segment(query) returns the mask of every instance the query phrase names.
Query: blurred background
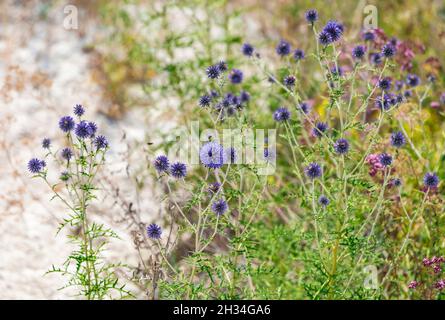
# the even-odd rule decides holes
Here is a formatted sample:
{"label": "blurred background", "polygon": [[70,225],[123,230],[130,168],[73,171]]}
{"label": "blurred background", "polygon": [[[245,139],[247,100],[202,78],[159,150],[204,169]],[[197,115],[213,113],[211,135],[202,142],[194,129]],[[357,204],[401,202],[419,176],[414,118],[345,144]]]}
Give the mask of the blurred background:
{"label": "blurred background", "polygon": [[[362,29],[365,6],[372,4],[378,8],[378,27],[401,39],[410,38],[415,52],[422,55],[424,64],[414,67],[443,76],[445,41],[445,2],[441,0],[375,1],[291,1],[226,0],[142,1],[133,0],[111,1],[72,1],[2,0],[0,4],[0,214],[0,299],[57,299],[71,297],[72,292],[56,290],[63,285],[63,279],[56,275],[43,276],[52,264],[61,264],[71,248],[62,235],[56,237],[55,232],[65,209],[56,201],[49,201],[51,194],[39,181],[30,179],[25,166],[28,159],[39,153],[42,137],[50,137],[57,144],[59,116],[70,114],[75,103],[82,103],[87,109],[87,118],[97,122],[102,133],[109,137],[111,147],[107,170],[103,173],[101,198],[92,209],[95,218],[114,228],[123,240],[113,243],[108,259],[124,261],[129,264],[137,264],[137,252],[132,244],[139,224],[150,223],[160,215],[156,199],[159,191],[146,173],[145,145],[148,141],[156,145],[169,134],[170,129],[191,119],[200,93],[204,67],[218,59],[232,61],[238,57],[241,44],[246,40],[260,48],[270,47],[262,52],[266,57],[282,37],[304,50],[308,47],[312,36],[302,19],[307,8],[316,8],[322,17],[340,20],[346,25],[346,38],[355,39]],[[136,208],[137,218],[131,211]]]}

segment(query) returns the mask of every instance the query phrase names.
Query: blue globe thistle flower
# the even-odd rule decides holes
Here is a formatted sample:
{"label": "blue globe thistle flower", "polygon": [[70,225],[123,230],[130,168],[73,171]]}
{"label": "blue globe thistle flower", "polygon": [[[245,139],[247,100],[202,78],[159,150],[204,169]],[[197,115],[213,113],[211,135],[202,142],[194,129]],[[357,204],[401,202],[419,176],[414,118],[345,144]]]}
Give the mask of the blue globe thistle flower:
{"label": "blue globe thistle flower", "polygon": [[85,112],[85,111],[82,105],[80,104],[76,104],[74,108],[74,114],[79,117],[81,117]]}
{"label": "blue globe thistle flower", "polygon": [[226,155],[225,160],[232,164],[234,164],[236,162],[237,158],[237,154],[235,148],[231,147],[226,149],[225,148]]}
{"label": "blue globe thistle flower", "polygon": [[382,57],[380,53],[371,53],[369,57],[370,57],[370,60],[372,64],[377,65],[381,64],[382,62]]}
{"label": "blue globe thistle flower", "polygon": [[420,79],[417,75],[413,74],[408,74],[406,80],[406,82],[409,86],[414,87],[419,85],[420,83]]}
{"label": "blue globe thistle flower", "polygon": [[42,148],[47,149],[49,149],[51,145],[51,140],[48,138],[44,138],[42,142]]}
{"label": "blue globe thistle flower", "polygon": [[391,79],[389,78],[384,78],[379,80],[378,85],[379,88],[385,91],[387,91],[391,89]]}
{"label": "blue globe thistle flower", "polygon": [[243,73],[241,70],[237,69],[233,69],[230,73],[228,77],[231,82],[231,83],[236,84],[240,84],[243,80]]}
{"label": "blue globe thistle flower", "polygon": [[95,137],[93,142],[97,149],[103,149],[107,148],[109,144],[105,136],[101,135],[100,135],[96,137]]}
{"label": "blue globe thistle flower", "polygon": [[223,164],[227,162],[226,155],[223,146],[216,142],[208,142],[201,148],[200,153],[200,157],[201,163],[205,166],[209,168],[215,169],[219,168],[223,166]]}
{"label": "blue globe thistle flower", "polygon": [[273,117],[275,121],[280,122],[286,121],[290,118],[291,114],[289,110],[285,107],[280,107],[274,112]]}
{"label": "blue globe thistle flower", "polygon": [[72,158],[73,154],[72,150],[69,148],[64,148],[63,150],[62,148],[61,154],[62,158],[63,158],[68,161]]}
{"label": "blue globe thistle flower", "polygon": [[239,96],[232,96],[231,101],[230,100],[231,105],[236,106],[234,107],[240,108],[241,106],[241,100]]}
{"label": "blue globe thistle flower", "polygon": [[333,66],[330,71],[331,71],[332,75],[337,76],[343,76],[343,68],[342,68],[339,66]]}
{"label": "blue globe thistle flower", "polygon": [[402,182],[400,178],[396,178],[392,179],[392,185],[396,187],[400,187],[402,184]]}
{"label": "blue globe thistle flower", "polygon": [[69,180],[70,176],[69,172],[67,171],[63,171],[60,175],[59,180],[60,178],[60,180],[65,182]]}
{"label": "blue globe thistle flower", "polygon": [[325,195],[321,195],[318,200],[318,203],[324,207],[328,206],[330,202],[330,201]]}
{"label": "blue globe thistle flower", "polygon": [[287,87],[291,87],[295,85],[296,80],[295,76],[291,75],[289,75],[285,77],[283,81],[284,83]]}
{"label": "blue globe thistle flower", "polygon": [[284,40],[281,40],[277,46],[276,49],[276,53],[281,56],[285,56],[290,54],[291,48],[290,43]]}
{"label": "blue globe thistle flower", "polygon": [[264,161],[268,162],[272,162],[276,157],[276,152],[275,154],[274,150],[268,148],[264,148],[263,153],[263,157]]}
{"label": "blue globe thistle flower", "polygon": [[404,100],[404,98],[402,94],[398,94],[397,96],[396,94],[396,99],[397,103],[402,103]]}
{"label": "blue globe thistle flower", "polygon": [[29,171],[34,174],[41,172],[44,167],[45,167],[46,163],[43,161],[36,158],[30,159],[27,166]]}
{"label": "blue globe thistle flower", "polygon": [[93,122],[89,122],[88,125],[89,134],[92,139],[95,135],[98,129],[97,124]]}
{"label": "blue globe thistle flower", "polygon": [[209,95],[204,95],[199,98],[199,105],[202,107],[206,107],[210,105],[212,99],[211,98]]}
{"label": "blue globe thistle flower", "polygon": [[390,41],[389,42],[390,44],[396,47],[398,43],[398,39],[395,37],[391,37]]}
{"label": "blue globe thistle flower", "polygon": [[296,61],[297,61],[301,60],[305,58],[305,54],[303,50],[299,49],[296,49],[293,56]]}
{"label": "blue globe thistle flower", "polygon": [[75,126],[75,122],[73,118],[70,116],[63,116],[59,121],[59,128],[64,132],[69,132],[73,130]]}
{"label": "blue globe thistle flower", "polygon": [[178,179],[183,178],[185,177],[187,173],[187,169],[185,164],[180,162],[175,162],[177,163],[173,163],[170,168],[170,172],[172,176]]}
{"label": "blue globe thistle flower", "polygon": [[209,183],[208,191],[210,195],[213,195],[218,193],[221,187],[221,184],[218,182],[214,182],[210,184]]}
{"label": "blue globe thistle flower", "polygon": [[222,73],[226,72],[228,69],[227,63],[224,61],[220,61],[217,65],[219,71]]}
{"label": "blue globe thistle flower", "polygon": [[216,65],[210,65],[206,70],[206,71],[208,78],[213,79],[217,79],[220,75],[220,71],[218,66]]}
{"label": "blue globe thistle flower", "polygon": [[349,143],[347,139],[341,138],[336,141],[334,145],[334,150],[335,148],[336,153],[341,154],[346,154],[349,150]]}
{"label": "blue globe thistle flower", "polygon": [[395,83],[395,89],[396,91],[400,91],[403,87],[404,84],[403,81],[397,80]]}
{"label": "blue globe thistle flower", "polygon": [[81,121],[76,125],[75,129],[75,133],[79,138],[84,139],[91,136],[91,129],[89,123],[85,121]]}
{"label": "blue globe thistle flower", "polygon": [[160,239],[162,234],[162,230],[161,227],[156,224],[150,224],[147,228],[147,234],[150,239],[156,240]]}
{"label": "blue globe thistle flower", "polygon": [[352,56],[356,59],[362,59],[364,56],[366,51],[366,47],[362,45],[357,45],[359,46],[354,47],[352,51]]}
{"label": "blue globe thistle flower", "polygon": [[382,51],[381,53],[384,57],[389,58],[393,57],[396,53],[396,48],[393,44],[389,43],[388,43],[383,46]]}
{"label": "blue globe thistle flower", "polygon": [[225,200],[221,199],[213,202],[211,207],[213,212],[217,215],[220,216],[224,214],[227,210],[228,208],[227,202]]}
{"label": "blue globe thistle flower", "polygon": [[323,29],[323,31],[327,32],[330,36],[332,41],[334,42],[340,40],[342,36],[344,30],[343,25],[337,22],[338,21],[330,20],[332,21],[328,21],[328,22]]}
{"label": "blue globe thistle flower", "polygon": [[379,155],[379,161],[382,165],[386,167],[391,165],[393,161],[393,160],[392,156],[386,153],[383,153]]}
{"label": "blue globe thistle flower", "polygon": [[333,42],[331,35],[326,31],[323,30],[319,33],[318,37],[319,43],[325,46]]}
{"label": "blue globe thistle flower", "polygon": [[434,83],[436,80],[436,76],[433,74],[429,74],[427,75],[427,79],[430,83]]}
{"label": "blue globe thistle flower", "polygon": [[439,179],[436,173],[432,172],[427,172],[424,177],[423,182],[426,188],[435,188],[437,187],[439,183]]}
{"label": "blue globe thistle flower", "polygon": [[322,137],[324,133],[328,130],[328,126],[327,123],[323,122],[317,122],[312,130],[312,134],[317,137],[320,138]]}
{"label": "blue globe thistle flower", "polygon": [[250,99],[250,94],[246,91],[241,91],[240,95],[240,99],[242,103],[245,103],[249,101]]}
{"label": "blue globe thistle flower", "polygon": [[211,91],[210,89],[210,96],[212,99],[220,97],[219,96],[219,95],[218,91],[212,89]]}
{"label": "blue globe thistle flower", "polygon": [[163,172],[167,172],[169,168],[169,162],[168,158],[164,155],[160,155],[155,159],[153,163],[155,168],[159,173]]}
{"label": "blue globe thistle flower", "polygon": [[311,108],[310,109],[310,105],[306,102],[301,102],[303,103],[300,103],[298,107],[300,111],[304,113],[304,114],[308,114],[309,113]]}
{"label": "blue globe thistle flower", "polygon": [[391,136],[390,141],[391,139],[391,145],[398,148],[402,147],[406,142],[406,140],[403,133],[400,131],[398,131],[391,134]]}
{"label": "blue globe thistle flower", "polygon": [[322,169],[320,165],[317,163],[313,162],[309,164],[305,169],[306,176],[310,178],[310,179],[314,179],[320,177],[322,174]]}
{"label": "blue globe thistle flower", "polygon": [[312,24],[318,20],[318,14],[317,10],[313,9],[308,9],[305,14],[305,18],[307,22]]}
{"label": "blue globe thistle flower", "polygon": [[374,41],[375,39],[375,35],[373,31],[367,31],[363,33],[363,39],[366,41]]}
{"label": "blue globe thistle flower", "polygon": [[243,55],[248,56],[252,56],[254,51],[254,47],[250,44],[248,43],[244,43],[242,46],[241,52],[242,50]]}
{"label": "blue globe thistle flower", "polygon": [[383,98],[383,100],[381,96],[376,99],[376,106],[382,110],[388,110],[397,103],[397,99],[395,95],[391,94],[384,94]]}
{"label": "blue globe thistle flower", "polygon": [[405,90],[404,93],[404,97],[406,97],[407,98],[412,96],[412,91],[410,90]]}

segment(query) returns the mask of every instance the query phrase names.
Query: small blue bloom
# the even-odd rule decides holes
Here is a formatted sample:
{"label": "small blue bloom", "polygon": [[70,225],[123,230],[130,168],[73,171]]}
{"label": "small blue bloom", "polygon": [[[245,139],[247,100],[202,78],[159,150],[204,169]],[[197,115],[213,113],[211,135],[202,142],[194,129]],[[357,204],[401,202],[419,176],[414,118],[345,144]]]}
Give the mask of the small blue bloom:
{"label": "small blue bloom", "polygon": [[199,104],[201,107],[205,107],[210,105],[212,99],[211,98],[209,95],[205,95],[201,96],[199,100]]}
{"label": "small blue bloom", "polygon": [[398,131],[391,134],[391,145],[398,148],[402,147],[406,142],[406,140],[404,134],[400,131]]}
{"label": "small blue bloom", "polygon": [[162,230],[161,227],[156,224],[150,224],[147,228],[147,233],[148,237],[154,240],[156,240],[160,239],[162,234]]}
{"label": "small blue bloom", "polygon": [[81,121],[76,125],[75,129],[75,133],[79,138],[84,139],[91,136],[91,132],[89,123],[85,121]]}
{"label": "small blue bloom", "polygon": [[226,158],[226,154],[224,150],[223,146],[216,142],[208,142],[201,148],[200,153],[200,157],[201,163],[205,166],[210,168],[215,169],[219,168],[223,166],[223,164],[227,162]]}
{"label": "small blue bloom", "polygon": [[393,44],[389,43],[388,43],[384,45],[381,52],[384,57],[389,58],[393,57],[396,53],[396,48]]}
{"label": "small blue bloom", "polygon": [[243,80],[243,74],[241,70],[237,69],[233,69],[230,73],[228,77],[231,82],[231,83],[236,84],[240,84]]}
{"label": "small blue bloom", "polygon": [[93,142],[97,149],[103,149],[107,148],[109,144],[105,136],[101,135],[100,135],[96,137],[95,137]]}
{"label": "small blue bloom", "polygon": [[47,149],[49,149],[51,145],[51,140],[48,138],[44,138],[42,142],[42,148]]}
{"label": "small blue bloom", "polygon": [[364,56],[366,51],[366,47],[362,45],[357,45],[359,46],[354,47],[352,51],[352,56],[356,59],[362,59]]}
{"label": "small blue bloom", "polygon": [[328,127],[327,123],[323,122],[317,122],[312,130],[312,134],[317,137],[319,138],[323,137],[323,134],[327,131]]}
{"label": "small blue bloom", "polygon": [[437,187],[439,183],[439,179],[436,173],[432,172],[427,172],[429,173],[426,173],[423,180],[425,187],[430,188],[435,188]]}
{"label": "small blue bloom", "polygon": [[169,162],[168,158],[164,155],[160,155],[155,159],[153,163],[155,168],[158,172],[167,172],[169,168]]}
{"label": "small blue bloom", "polygon": [[297,61],[301,60],[305,58],[305,54],[303,50],[299,49],[296,49],[294,52],[294,59]]}
{"label": "small blue bloom", "polygon": [[386,167],[391,165],[393,161],[393,160],[392,156],[386,153],[383,153],[379,155],[379,161],[382,165]]}
{"label": "small blue bloom", "polygon": [[76,106],[74,108],[74,113],[76,116],[81,117],[85,112],[85,111],[82,105],[80,104],[76,104]]}
{"label": "small blue bloom", "polygon": [[63,150],[62,148],[61,154],[62,158],[67,159],[65,160],[69,161],[73,155],[73,153],[71,149],[69,148],[64,148]]}
{"label": "small blue bloom", "polygon": [[313,9],[311,9],[306,11],[305,16],[307,22],[312,24],[318,20],[318,14],[317,10]]}
{"label": "small blue bloom", "polygon": [[32,173],[38,173],[42,171],[42,170],[45,166],[46,165],[45,162],[36,158],[32,158],[28,163],[28,170]]}
{"label": "small blue bloom", "polygon": [[406,80],[406,82],[409,86],[414,87],[419,85],[420,83],[420,79],[417,75],[413,74],[408,74]]}
{"label": "small blue bloom", "polygon": [[75,123],[74,119],[70,116],[63,116],[59,121],[59,127],[62,131],[67,133],[68,132],[73,130],[75,125]]}
{"label": "small blue bloom", "polygon": [[250,44],[248,43],[244,43],[242,46],[242,50],[241,50],[243,54],[243,55],[248,56],[252,56],[254,51],[254,47]]}
{"label": "small blue bloom", "polygon": [[289,55],[290,51],[291,51],[291,47],[289,43],[290,42],[284,41],[286,40],[281,40],[277,46],[276,49],[276,53],[281,56],[284,56]]}
{"label": "small blue bloom", "polygon": [[213,212],[217,215],[220,216],[224,214],[227,210],[228,208],[227,202],[225,200],[221,199],[213,202],[211,207]]}
{"label": "small blue bloom", "polygon": [[178,179],[183,178],[185,177],[187,173],[187,169],[185,164],[180,162],[175,162],[177,163],[173,163],[170,168],[170,172],[172,176]]}
{"label": "small blue bloom", "polygon": [[216,65],[210,65],[206,70],[206,71],[208,78],[213,79],[217,79],[220,75],[220,71],[218,66]]}
{"label": "small blue bloom", "polygon": [[326,31],[325,32],[324,30],[320,32],[318,37],[320,44],[324,45],[325,46],[333,42],[331,35]]}
{"label": "small blue bloom", "polygon": [[325,195],[321,195],[318,200],[318,203],[324,207],[328,206],[330,202],[330,201]]}
{"label": "small blue bloom", "polygon": [[280,107],[274,112],[273,116],[274,120],[278,122],[282,122],[288,120],[290,117],[290,112],[287,108],[283,107]]}
{"label": "small blue bloom", "polygon": [[289,75],[285,77],[283,81],[285,85],[285,86],[289,87],[293,87],[295,84],[296,80],[295,76],[291,75]]}
{"label": "small blue bloom", "polygon": [[308,178],[313,179],[320,177],[322,174],[322,169],[320,165],[318,163],[312,162],[305,168],[305,172]]}
{"label": "small blue bloom", "polygon": [[349,150],[349,143],[347,139],[341,138],[336,141],[334,145],[334,150],[335,148],[336,153],[341,154],[346,154]]}

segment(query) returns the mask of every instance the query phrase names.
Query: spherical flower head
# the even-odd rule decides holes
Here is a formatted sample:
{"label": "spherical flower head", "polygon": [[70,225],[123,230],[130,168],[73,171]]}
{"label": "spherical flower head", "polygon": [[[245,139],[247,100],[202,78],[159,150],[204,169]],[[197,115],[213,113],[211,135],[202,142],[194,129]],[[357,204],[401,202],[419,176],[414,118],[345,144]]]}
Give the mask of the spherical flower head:
{"label": "spherical flower head", "polygon": [[63,150],[62,148],[61,154],[62,158],[63,158],[68,161],[72,158],[73,154],[72,150],[69,148],[64,148]]}
{"label": "spherical flower head", "polygon": [[210,65],[206,70],[206,71],[208,78],[213,79],[217,79],[220,75],[220,71],[218,66],[216,65]]}
{"label": "spherical flower head", "polygon": [[160,155],[154,160],[153,164],[155,168],[159,173],[163,172],[167,172],[169,168],[169,162],[168,158],[164,155]]}
{"label": "spherical flower head", "polygon": [[27,166],[29,171],[34,174],[38,173],[42,171],[46,164],[45,162],[39,159],[35,158],[34,158],[30,160],[29,161]]}
{"label": "spherical flower head", "polygon": [[371,54],[370,55],[370,60],[372,64],[377,65],[381,64],[382,62],[382,57],[380,53],[373,53]]}
{"label": "spherical flower head", "polygon": [[403,81],[397,80],[395,83],[395,90],[400,91],[403,87]]}
{"label": "spherical flower head", "polygon": [[290,118],[291,114],[289,110],[288,109],[284,107],[280,107],[274,112],[273,117],[275,121],[280,122],[286,121]]}
{"label": "spherical flower head", "polygon": [[392,156],[386,153],[383,153],[379,155],[379,162],[385,167],[387,167],[391,165],[393,160]]}
{"label": "spherical flower head", "polygon": [[291,75],[289,75],[285,77],[283,81],[286,86],[289,87],[293,87],[295,84],[296,80],[295,76]]}
{"label": "spherical flower head", "polygon": [[228,209],[228,205],[226,201],[222,199],[221,199],[213,202],[211,207],[213,212],[217,215],[220,216],[224,214],[227,210]]}
{"label": "spherical flower head", "polygon": [[209,168],[215,169],[219,168],[223,166],[223,164],[227,162],[226,153],[224,150],[223,146],[216,142],[208,142],[201,148],[200,153],[200,157],[201,163],[205,166]]}
{"label": "spherical flower head", "polygon": [[411,289],[416,289],[419,285],[420,283],[414,280],[412,281],[408,284],[408,288]]}
{"label": "spherical flower head", "polygon": [[243,80],[243,73],[241,70],[237,69],[233,69],[229,74],[228,79],[229,77],[230,82],[234,84],[240,84]]}
{"label": "spherical flower head", "polygon": [[392,185],[396,187],[400,187],[402,184],[402,182],[400,178],[394,178],[392,181]]}
{"label": "spherical flower head", "polygon": [[390,141],[391,139],[391,145],[398,148],[403,147],[401,146],[405,145],[406,141],[404,134],[400,131],[398,131],[391,134],[391,136]]}
{"label": "spherical flower head", "polygon": [[343,76],[343,71],[342,67],[338,66],[333,66],[330,71],[331,71],[332,75],[337,76]]}
{"label": "spherical flower head", "polygon": [[210,184],[209,183],[208,191],[210,195],[214,195],[214,194],[218,193],[219,189],[220,191],[221,185],[219,182],[214,182]]}
{"label": "spherical flower head", "polygon": [[64,132],[69,132],[73,130],[75,126],[75,122],[73,118],[70,116],[63,116],[59,121],[59,128]]}
{"label": "spherical flower head", "polygon": [[248,43],[244,43],[241,50],[243,55],[250,57],[252,56],[254,51],[254,47],[250,44]]}
{"label": "spherical flower head", "polygon": [[336,141],[334,145],[334,150],[335,148],[336,153],[341,154],[346,154],[349,150],[349,143],[347,139],[341,138]]}
{"label": "spherical flower head", "polygon": [[305,54],[303,50],[299,49],[296,49],[293,56],[296,61],[299,61],[305,58]]}
{"label": "spherical flower head", "polygon": [[354,47],[352,51],[352,56],[356,59],[362,59],[364,56],[366,51],[366,47],[362,45],[357,45],[359,46]]}
{"label": "spherical flower head", "polygon": [[373,31],[370,30],[363,33],[363,39],[366,41],[374,41],[375,39],[375,35]]}
{"label": "spherical flower head", "polygon": [[325,206],[329,205],[330,201],[325,195],[321,195],[318,200],[318,203],[324,207],[327,207]]}
{"label": "spherical flower head", "polygon": [[249,101],[250,99],[250,94],[246,91],[241,91],[240,95],[240,99],[242,103],[245,103]]}
{"label": "spherical flower head", "polygon": [[328,22],[323,29],[323,31],[327,32],[330,36],[332,41],[334,42],[340,40],[340,39],[342,36],[344,30],[343,25],[337,22],[338,21],[330,20],[332,21],[328,21]]}
{"label": "spherical flower head", "polygon": [[81,117],[85,112],[85,111],[82,105],[80,104],[76,104],[76,106],[74,108],[74,113],[76,116]]}
{"label": "spherical flower head", "polygon": [[409,86],[414,87],[419,85],[420,83],[420,79],[417,75],[413,74],[408,74],[406,80],[406,82]]}
{"label": "spherical flower head", "polygon": [[108,141],[105,136],[101,135],[95,137],[93,142],[97,149],[97,150],[102,149],[106,149],[108,146],[109,145]]}
{"label": "spherical flower head", "polygon": [[305,14],[305,18],[308,23],[312,24],[318,20],[318,14],[317,10],[313,9],[308,9]]}
{"label": "spherical flower head", "polygon": [[187,169],[185,164],[180,162],[176,162],[172,164],[170,168],[170,172],[173,177],[178,179],[183,178],[185,177],[187,173]]}
{"label": "spherical flower head", "polygon": [[220,61],[217,65],[219,72],[223,73],[227,71],[228,69],[227,63],[224,61]]}
{"label": "spherical flower head", "polygon": [[320,165],[317,163],[313,162],[309,164],[305,169],[306,176],[310,178],[310,179],[314,179],[320,177],[322,174],[322,169]]}
{"label": "spherical flower head", "polygon": [[211,98],[209,95],[204,95],[199,98],[199,105],[202,107],[206,107],[210,105],[212,99]]}
{"label": "spherical flower head", "polygon": [[310,107],[309,103],[305,102],[303,102],[299,104],[298,109],[305,114],[308,114],[309,113],[311,108]]}
{"label": "spherical flower head", "polygon": [[378,85],[379,88],[385,91],[387,91],[391,89],[391,79],[389,78],[384,78],[379,80]]}
{"label": "spherical flower head", "polygon": [[412,95],[412,91],[410,90],[405,90],[403,94],[404,97],[407,98],[411,97]]}
{"label": "spherical flower head", "polygon": [[83,139],[87,138],[91,136],[91,132],[90,125],[88,122],[84,121],[80,121],[76,126],[75,129],[75,133],[77,137]]}
{"label": "spherical flower head", "polygon": [[321,138],[326,131],[328,130],[328,126],[327,123],[323,122],[317,122],[312,130],[312,134],[316,137]]}
{"label": "spherical flower head", "polygon": [[424,184],[426,188],[435,188],[437,187],[439,183],[439,179],[436,173],[432,172],[427,172],[429,173],[426,173],[423,179]]}
{"label": "spherical flower head", "polygon": [[285,40],[281,40],[278,44],[276,48],[276,53],[281,56],[285,56],[290,54],[291,48],[290,44],[286,41]]}
{"label": "spherical flower head", "polygon": [[318,38],[319,42],[324,46],[325,46],[333,42],[331,35],[326,31],[323,30],[319,33]]}
{"label": "spherical flower head", "polygon": [[147,228],[147,234],[150,239],[156,240],[160,239],[162,234],[162,230],[161,227],[156,224],[150,224]]}
{"label": "spherical flower head", "polygon": [[51,140],[48,138],[44,138],[42,142],[42,148],[47,149],[49,149],[51,145]]}
{"label": "spherical flower head", "polygon": [[389,43],[388,43],[384,45],[381,52],[384,57],[389,58],[393,57],[396,53],[396,48],[393,44]]}

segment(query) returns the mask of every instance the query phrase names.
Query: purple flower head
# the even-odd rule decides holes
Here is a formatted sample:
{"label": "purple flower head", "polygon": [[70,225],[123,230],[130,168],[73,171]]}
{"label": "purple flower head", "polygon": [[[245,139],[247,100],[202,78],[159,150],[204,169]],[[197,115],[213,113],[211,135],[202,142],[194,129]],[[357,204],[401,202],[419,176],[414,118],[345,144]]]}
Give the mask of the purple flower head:
{"label": "purple flower head", "polygon": [[334,150],[339,154],[346,154],[349,150],[349,143],[347,139],[341,138],[336,141],[334,145]]}
{"label": "purple flower head", "polygon": [[343,76],[343,71],[342,67],[338,66],[333,66],[330,71],[331,71],[332,75],[337,76]]}
{"label": "purple flower head", "polygon": [[44,138],[42,142],[42,148],[47,149],[49,149],[51,145],[51,140],[48,138]]}
{"label": "purple flower head", "polygon": [[271,162],[276,158],[276,154],[275,154],[274,150],[268,148],[264,148],[263,153],[263,158],[265,162]]}
{"label": "purple flower head", "polygon": [[187,169],[185,164],[180,162],[175,162],[177,163],[173,163],[170,168],[170,172],[172,176],[178,179],[183,178],[185,177],[187,173]]}
{"label": "purple flower head", "polygon": [[295,84],[296,80],[295,76],[291,75],[289,75],[285,77],[283,81],[286,86],[289,87],[293,87]]}
{"label": "purple flower head", "polygon": [[154,240],[156,240],[160,239],[162,234],[162,230],[161,227],[156,224],[150,224],[147,228],[147,233],[148,237]]}
{"label": "purple flower head", "polygon": [[230,73],[228,77],[231,82],[231,83],[236,84],[240,84],[243,80],[243,74],[241,70],[237,69],[233,69]]}
{"label": "purple flower head", "polygon": [[445,287],[445,281],[444,279],[440,279],[442,280],[437,281],[434,286],[435,286],[435,288],[439,290],[443,290]]}
{"label": "purple flower head", "polygon": [[76,126],[75,129],[75,133],[78,138],[84,139],[90,136],[91,135],[90,126],[88,122],[84,121],[80,121]]}
{"label": "purple flower head", "polygon": [[218,66],[216,65],[211,65],[206,69],[206,73],[208,77],[208,78],[213,79],[217,79],[220,75],[220,71]]}
{"label": "purple flower head", "polygon": [[201,148],[200,153],[200,157],[201,163],[205,166],[209,168],[216,169],[222,167],[224,163],[227,163],[226,154],[224,150],[223,146],[216,142],[208,142]]}
{"label": "purple flower head", "polygon": [[298,109],[305,114],[308,114],[309,113],[311,108],[310,107],[309,103],[307,102],[303,102],[301,103],[297,106]]}
{"label": "purple flower head", "polygon": [[424,184],[426,188],[435,188],[437,187],[439,183],[439,179],[436,173],[432,172],[427,172],[429,173],[426,173],[423,179]]}
{"label": "purple flower head", "polygon": [[69,148],[64,148],[63,150],[62,148],[61,154],[62,158],[63,158],[68,161],[70,160],[73,155],[73,153],[71,149]]}
{"label": "purple flower head", "polygon": [[206,107],[210,105],[212,99],[211,98],[209,95],[204,95],[199,98],[199,105],[202,107]]}
{"label": "purple flower head", "polygon": [[370,57],[370,60],[372,64],[377,65],[381,64],[382,62],[382,57],[380,53],[371,53],[369,57]]}
{"label": "purple flower head", "polygon": [[303,50],[299,49],[296,49],[293,56],[296,61],[297,61],[301,60],[305,58],[305,54]]}
{"label": "purple flower head", "polygon": [[322,174],[322,169],[320,165],[317,163],[313,162],[309,164],[305,169],[306,176],[310,178],[310,179],[314,179],[320,177]]}
{"label": "purple flower head", "polygon": [[35,174],[41,172],[42,170],[46,165],[46,163],[40,159],[34,158],[30,160],[29,161],[27,167],[30,172]]}
{"label": "purple flower head", "polygon": [[340,40],[340,39],[342,36],[344,30],[343,25],[336,21],[332,20],[330,21],[328,21],[328,22],[323,29],[323,31],[328,33],[330,35],[331,41],[335,42],[336,41]]}
{"label": "purple flower head", "polygon": [[391,145],[398,148],[402,147],[406,142],[406,140],[404,134],[400,131],[398,131],[391,134]]}
{"label": "purple flower head", "polygon": [[313,9],[308,9],[305,14],[305,18],[307,22],[312,24],[318,20],[318,14],[317,10]]}
{"label": "purple flower head", "polygon": [[408,284],[408,288],[411,289],[416,289],[419,285],[420,283],[414,280],[412,281]]}
{"label": "purple flower head", "polygon": [[85,112],[85,111],[82,105],[80,104],[76,104],[76,106],[74,108],[74,113],[76,116],[81,117]]}
{"label": "purple flower head", "polygon": [[420,79],[417,75],[413,74],[408,74],[406,80],[406,82],[409,86],[414,87],[419,85],[420,83]]}
{"label": "purple flower head", "polygon": [[155,159],[153,163],[155,168],[159,173],[163,172],[167,172],[169,168],[169,162],[168,158],[164,155],[160,155]]}
{"label": "purple flower head", "polygon": [[237,154],[235,148],[231,147],[226,149],[225,150],[226,155],[225,160],[232,164],[236,162],[237,158]]}
{"label": "purple flower head", "polygon": [[330,201],[325,195],[321,195],[318,200],[318,203],[324,207],[328,206],[330,202]]}
{"label": "purple flower head", "polygon": [[400,178],[394,178],[392,181],[392,185],[396,187],[400,187],[402,184],[402,182]]}
{"label": "purple flower head", "polygon": [[241,91],[240,95],[240,99],[242,103],[245,103],[249,101],[250,99],[250,94],[246,91]]}
{"label": "purple flower head", "polygon": [[214,195],[214,194],[218,193],[219,189],[220,191],[221,185],[219,182],[214,182],[210,184],[209,183],[208,191],[210,195]]}
{"label": "purple flower head", "polygon": [[321,44],[325,46],[333,42],[332,38],[328,32],[323,30],[319,33],[318,39],[320,43]]}
{"label": "purple flower head", "polygon": [[387,78],[380,79],[378,83],[378,87],[383,90],[386,91],[390,90],[391,88],[391,79],[386,77]]}
{"label": "purple flower head", "polygon": [[291,114],[289,110],[285,107],[280,107],[274,112],[273,117],[275,121],[280,122],[286,121],[290,118]]}
{"label": "purple flower head", "polygon": [[220,216],[224,214],[227,210],[228,208],[227,202],[225,200],[221,199],[213,202],[211,207],[213,212],[217,215]]}
{"label": "purple flower head", "polygon": [[389,43],[388,43],[383,46],[381,53],[384,57],[389,58],[393,57],[396,53],[396,48],[393,44]]}
{"label": "purple flower head", "polygon": [[324,136],[322,135],[328,130],[328,126],[327,123],[323,122],[317,122],[312,130],[312,134],[316,137],[320,138]]}
{"label": "purple flower head", "polygon": [[284,41],[286,40],[281,40],[277,46],[276,49],[276,53],[281,56],[284,56],[289,55],[290,51],[291,51],[291,47],[289,43],[290,42]]}
{"label": "purple flower head", "polygon": [[356,59],[362,59],[364,56],[366,51],[366,47],[362,45],[357,45],[359,46],[354,47],[352,51],[352,56]]}
{"label": "purple flower head", "polygon": [[397,80],[395,83],[395,90],[400,91],[403,87],[403,81]]}
{"label": "purple flower head", "polygon": [[227,71],[228,69],[227,63],[225,61],[221,61],[216,64],[218,65],[216,65],[219,71],[219,72],[223,73]]}
{"label": "purple flower head", "polygon": [[101,135],[100,135],[96,137],[95,137],[93,142],[97,149],[97,150],[102,149],[106,149],[109,145],[108,141],[105,136]]}
{"label": "purple flower head", "polygon": [[88,125],[89,134],[91,138],[95,136],[96,133],[98,128],[96,123],[92,122],[89,122]]}
{"label": "purple flower head", "polygon": [[374,41],[375,39],[375,35],[373,31],[369,30],[363,33],[363,39],[366,41]]}
{"label": "purple flower head", "polygon": [[70,116],[63,116],[59,121],[59,127],[62,131],[67,133],[68,132],[73,130],[75,125],[74,119]]}
{"label": "purple flower head", "polygon": [[379,162],[385,167],[390,166],[392,164],[393,160],[392,156],[386,153],[383,153],[379,155]]}
{"label": "purple flower head", "polygon": [[248,43],[244,43],[242,46],[242,50],[241,50],[243,54],[243,55],[248,56],[252,56],[254,51],[254,47],[250,44]]}

